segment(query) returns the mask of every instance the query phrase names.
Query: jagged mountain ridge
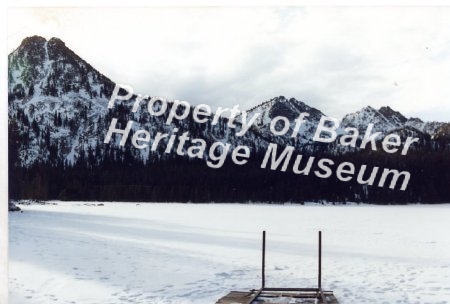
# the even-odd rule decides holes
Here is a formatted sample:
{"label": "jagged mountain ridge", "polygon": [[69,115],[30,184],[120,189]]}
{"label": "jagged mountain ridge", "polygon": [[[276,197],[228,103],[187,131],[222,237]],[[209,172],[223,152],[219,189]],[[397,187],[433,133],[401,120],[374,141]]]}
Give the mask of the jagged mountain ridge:
{"label": "jagged mountain ridge", "polygon": [[[119,137],[114,138],[114,143],[110,145],[101,144],[113,117],[118,118],[123,129],[128,120],[136,121],[133,127],[133,131],[144,128],[151,132],[151,139],[158,132],[171,133],[174,127],[180,128],[178,134],[189,130],[192,136],[205,139],[209,145],[218,140],[230,143],[234,146],[241,145],[249,146],[252,151],[263,151],[271,141],[283,145],[293,145],[299,151],[311,153],[320,146],[312,140],[317,124],[324,113],[294,98],[276,97],[247,111],[249,116],[262,113],[256,124],[245,136],[238,137],[235,130],[227,127],[225,118],[215,126],[211,125],[211,120],[205,124],[196,124],[191,117],[170,126],[164,125],[164,117],[152,117],[146,111],[146,105],[141,105],[141,109],[135,113],[131,113],[129,103],[118,104],[114,110],[107,110],[107,104],[115,84],[73,52],[58,38],[47,39],[37,36],[25,38],[20,46],[8,56],[8,87],[9,117],[20,139],[18,166],[28,166],[35,163],[58,162],[73,163],[94,153],[119,158],[128,153],[129,157],[146,161],[171,157],[161,151],[152,154],[148,149],[141,150],[133,149],[124,152],[118,148]],[[377,110],[369,106],[359,111],[345,116],[338,131],[342,135],[346,127],[354,127],[364,132],[369,122],[374,124],[374,131],[381,131],[385,134],[396,132],[404,136],[420,136],[424,145],[436,138],[449,138],[449,124],[437,122],[424,122],[416,118],[408,118],[388,107],[383,107]],[[270,120],[277,116],[285,116],[290,122],[290,131],[284,136],[274,136],[269,128]],[[295,138],[289,137],[295,125],[294,121],[302,111],[310,114],[300,129],[299,136]],[[329,148],[330,153],[343,150],[332,144]]]}
{"label": "jagged mountain ridge", "polygon": [[[119,149],[120,137],[114,136],[112,145],[100,144],[104,139],[112,118],[118,118],[120,127],[124,128],[128,120],[137,122],[133,125],[132,132],[145,128],[152,134],[151,146],[154,137],[157,132],[171,133],[175,127],[179,129],[178,134],[188,131],[195,137],[202,138],[210,145],[215,141],[231,142],[233,146],[244,145],[251,147],[255,152],[268,143],[251,129],[245,137],[236,137],[236,130],[227,128],[225,119],[220,120],[216,126],[211,125],[212,118],[205,124],[196,124],[191,116],[182,121],[175,121],[170,127],[164,124],[165,116],[157,117],[148,114],[145,103],[136,113],[131,113],[131,106],[134,102],[134,97],[126,103],[122,102],[112,110],[106,108],[115,84],[79,57],[57,38],[53,38],[48,41],[41,37],[36,36],[25,39],[21,45],[9,55],[9,121],[16,124],[15,128],[21,143],[19,149],[18,161],[20,166],[27,166],[37,163],[56,162],[61,161],[73,164],[81,157],[85,157],[94,149],[97,154],[108,155],[114,159],[123,157],[123,149]],[[139,150],[128,151],[132,158],[145,162],[152,159],[171,158],[161,151],[150,153],[149,149]]]}
{"label": "jagged mountain ridge", "polygon": [[57,97],[69,93],[79,93],[83,91],[91,97],[103,96],[104,95],[109,96],[114,85],[112,81],[99,72],[68,48],[63,41],[57,38],[52,38],[47,41],[44,37],[34,36],[24,39],[21,45],[8,56],[8,74],[9,94],[12,94],[15,99],[21,99],[21,97],[31,97],[35,94],[40,95]]}
{"label": "jagged mountain ridge", "polygon": [[410,127],[427,134],[431,136],[435,135],[438,128],[446,123],[433,121],[434,122],[424,122],[418,118],[407,118],[399,112],[392,109],[388,106],[382,107],[377,110],[370,106],[367,106],[357,112],[345,115],[342,121],[342,126],[347,127],[354,127],[358,129],[362,129],[366,128],[368,123],[374,123],[374,130],[387,132],[401,128]]}

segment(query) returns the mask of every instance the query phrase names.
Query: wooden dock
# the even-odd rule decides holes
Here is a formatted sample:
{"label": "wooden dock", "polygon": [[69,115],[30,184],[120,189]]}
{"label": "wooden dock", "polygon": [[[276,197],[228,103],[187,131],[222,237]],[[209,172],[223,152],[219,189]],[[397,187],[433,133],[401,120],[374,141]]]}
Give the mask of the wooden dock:
{"label": "wooden dock", "polygon": [[278,304],[282,303],[297,304],[338,304],[338,302],[332,291],[322,291],[303,289],[293,290],[287,290],[273,289],[269,288],[268,290],[251,290],[247,292],[239,291],[232,291],[217,301],[216,304]]}
{"label": "wooden dock", "polygon": [[262,280],[260,289],[252,289],[248,291],[231,291],[225,296],[219,299],[215,304],[301,304],[339,304],[332,291],[323,291],[322,286],[322,234],[319,230],[318,259],[318,283],[316,288],[269,288],[265,286],[265,260],[266,254],[265,250],[266,244],[266,234],[263,230],[262,249],[262,269],[261,278]]}

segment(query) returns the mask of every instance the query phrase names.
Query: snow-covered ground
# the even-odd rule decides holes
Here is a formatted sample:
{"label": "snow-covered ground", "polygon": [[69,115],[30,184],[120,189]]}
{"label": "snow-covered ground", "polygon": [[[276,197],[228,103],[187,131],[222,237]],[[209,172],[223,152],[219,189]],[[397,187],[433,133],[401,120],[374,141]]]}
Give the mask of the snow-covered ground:
{"label": "snow-covered ground", "polygon": [[103,206],[89,206],[79,202],[67,203],[56,202],[59,205],[35,205],[21,206],[23,213],[10,213],[10,304],[35,303],[76,303],[80,304],[121,303],[212,303],[232,289],[242,290],[260,287],[261,230],[267,230],[267,260],[266,285],[278,287],[316,287],[317,231],[323,230],[323,284],[325,289],[334,291],[340,303],[450,303],[450,205],[368,206],[325,206],[206,204],[157,204],[107,203]]}

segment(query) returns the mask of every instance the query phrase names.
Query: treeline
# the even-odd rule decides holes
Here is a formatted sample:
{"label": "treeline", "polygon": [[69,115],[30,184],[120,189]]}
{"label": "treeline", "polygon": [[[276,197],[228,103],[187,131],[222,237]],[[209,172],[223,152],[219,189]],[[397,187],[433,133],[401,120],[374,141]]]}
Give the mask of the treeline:
{"label": "treeline", "polygon": [[[361,185],[356,181],[357,171],[349,182],[341,182],[334,174],[328,178],[320,178],[311,174],[307,176],[294,174],[290,169],[284,172],[260,168],[264,154],[253,154],[247,164],[239,166],[227,161],[221,169],[208,168],[203,160],[175,157],[146,164],[135,159],[122,157],[118,160],[103,162],[88,162],[84,157],[71,166],[61,162],[53,164],[35,164],[28,168],[10,166],[9,191],[12,199],[73,200],[172,202],[284,202],[301,203],[306,201],[361,202],[380,204],[405,203],[439,203],[450,202],[450,159],[447,151],[443,151],[417,152],[404,156],[398,156],[364,151],[354,154],[331,157],[336,164],[346,161],[353,163],[357,169],[363,164],[367,165],[366,179],[374,167],[394,169],[410,172],[411,178],[405,191],[398,190],[402,182],[401,177],[394,190],[389,188],[390,180],[386,180],[384,187],[378,187],[378,180],[373,186]],[[315,163],[311,170],[318,170]]]}

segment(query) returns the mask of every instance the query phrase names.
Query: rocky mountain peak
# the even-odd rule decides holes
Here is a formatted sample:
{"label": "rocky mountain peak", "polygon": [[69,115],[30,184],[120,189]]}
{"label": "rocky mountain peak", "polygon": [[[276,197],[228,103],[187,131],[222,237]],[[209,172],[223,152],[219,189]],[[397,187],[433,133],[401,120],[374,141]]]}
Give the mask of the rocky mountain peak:
{"label": "rocky mountain peak", "polygon": [[269,116],[271,119],[279,116],[283,116],[289,119],[289,121],[292,121],[298,117],[301,113],[306,112],[310,114],[309,118],[312,120],[320,120],[320,116],[325,115],[320,111],[314,108],[309,106],[303,102],[298,100],[294,98],[287,99],[281,96],[276,98],[269,112]]}
{"label": "rocky mountain peak", "polygon": [[397,123],[404,124],[407,120],[408,119],[399,112],[394,110],[388,106],[383,106],[385,107],[381,107],[378,111],[387,118],[395,120]]}
{"label": "rocky mountain peak", "polygon": [[400,113],[387,106],[382,107],[378,110],[370,106],[367,106],[358,111],[354,113],[348,114],[342,119],[342,125],[345,127],[355,127],[359,129],[365,129],[369,122],[374,124],[374,129],[378,131],[386,131],[394,129],[401,128],[408,119]]}
{"label": "rocky mountain peak", "polygon": [[53,37],[48,41],[49,45],[56,45],[64,47],[65,46],[65,42],[64,42],[60,39],[56,37]]}
{"label": "rocky mountain peak", "polygon": [[8,81],[9,101],[16,99],[31,99],[35,94],[39,95],[59,97],[70,92],[78,94],[83,91],[86,96],[92,97],[109,94],[114,86],[113,82],[99,72],[68,48],[63,41],[58,38],[51,38],[48,42],[45,38],[38,36],[33,36],[25,39],[19,47],[8,56]]}
{"label": "rocky mountain peak", "polygon": [[414,117],[410,117],[408,120],[408,122],[413,123],[423,123],[423,120],[419,119],[421,118]]}
{"label": "rocky mountain peak", "polygon": [[37,35],[29,37],[28,37],[24,39],[19,47],[19,49],[23,49],[24,48],[28,49],[33,48],[37,48],[43,46],[47,41],[45,38]]}

